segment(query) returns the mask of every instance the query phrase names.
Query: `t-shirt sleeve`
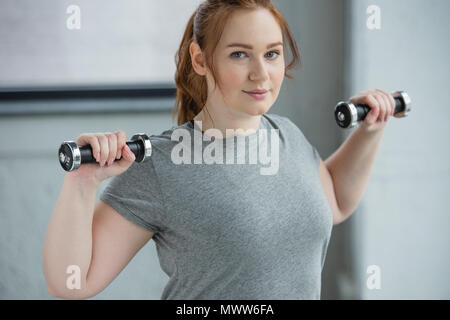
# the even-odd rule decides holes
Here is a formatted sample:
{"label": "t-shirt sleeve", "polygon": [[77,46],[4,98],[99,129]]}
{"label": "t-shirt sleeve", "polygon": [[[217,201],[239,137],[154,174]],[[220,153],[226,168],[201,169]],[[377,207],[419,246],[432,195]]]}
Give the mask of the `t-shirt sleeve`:
{"label": "t-shirt sleeve", "polygon": [[321,158],[320,154],[316,148],[312,145],[311,146],[313,150],[313,159],[316,166],[318,169],[320,162]]}
{"label": "t-shirt sleeve", "polygon": [[305,136],[298,126],[294,123],[287,117],[281,117],[284,119],[289,122],[290,125],[294,127],[294,129],[298,134],[298,136],[302,145],[304,145],[306,149],[307,155],[314,163],[317,168],[319,167],[320,161],[321,159],[320,154],[317,149],[313,146]]}
{"label": "t-shirt sleeve", "polygon": [[164,228],[164,222],[165,212],[163,198],[158,179],[151,157],[143,163],[134,163],[123,173],[110,179],[109,183],[101,194],[100,199],[111,206],[120,214],[135,224],[155,233],[161,232]]}

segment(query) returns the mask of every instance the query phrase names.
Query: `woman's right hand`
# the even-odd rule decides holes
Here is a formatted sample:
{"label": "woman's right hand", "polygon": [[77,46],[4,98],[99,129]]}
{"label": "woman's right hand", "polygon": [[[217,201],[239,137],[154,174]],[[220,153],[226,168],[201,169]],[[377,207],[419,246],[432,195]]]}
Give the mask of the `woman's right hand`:
{"label": "woman's right hand", "polygon": [[[91,145],[93,155],[97,162],[95,163],[84,163],[77,170],[67,173],[84,180],[89,180],[99,184],[103,181],[111,177],[122,174],[124,172],[132,165],[135,160],[135,156],[126,143],[126,135],[124,131],[120,130],[114,133],[109,132],[103,133],[83,133],[77,138],[76,143],[79,146]],[[119,160],[113,161],[116,159],[121,159]]]}

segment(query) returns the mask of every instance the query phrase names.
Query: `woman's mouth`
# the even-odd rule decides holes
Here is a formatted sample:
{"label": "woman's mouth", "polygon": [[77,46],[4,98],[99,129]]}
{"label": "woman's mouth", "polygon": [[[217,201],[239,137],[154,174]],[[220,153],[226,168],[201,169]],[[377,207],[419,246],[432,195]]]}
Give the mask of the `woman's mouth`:
{"label": "woman's mouth", "polygon": [[256,93],[244,91],[243,92],[247,94],[253,98],[257,100],[261,100],[265,99],[268,93],[268,91],[267,91],[263,93]]}

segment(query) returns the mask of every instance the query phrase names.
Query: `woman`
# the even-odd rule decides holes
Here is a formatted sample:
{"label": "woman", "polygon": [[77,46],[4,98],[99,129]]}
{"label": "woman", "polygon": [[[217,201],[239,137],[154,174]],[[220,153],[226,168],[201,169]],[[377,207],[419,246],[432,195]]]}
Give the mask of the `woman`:
{"label": "woman", "polygon": [[[44,272],[50,293],[55,296],[71,299],[93,297],[107,287],[151,237],[155,242],[162,269],[170,277],[160,299],[319,299],[322,269],[333,225],[344,221],[356,207],[364,190],[387,117],[395,105],[392,96],[381,90],[361,92],[350,99],[355,103],[366,103],[374,110],[338,151],[324,164],[317,151],[308,141],[297,126],[287,118],[267,112],[276,100],[285,75],[300,60],[296,44],[283,17],[269,0],[214,1],[202,2],[190,19],[177,55],[176,81],[178,92],[174,114],[178,114],[178,126],[151,137],[152,153],[150,161],[134,165],[134,156],[126,145],[125,132],[84,134],[76,140],[79,145],[90,144],[100,165],[86,164],[76,171],[67,174],[49,228],[44,246]],[[271,149],[279,151],[279,170],[274,174],[260,174],[261,164],[235,164],[175,163],[173,150],[177,146],[171,135],[179,129],[202,137],[200,151],[188,140],[182,140],[188,157],[205,156],[210,140],[226,142],[214,150],[233,159],[239,152],[236,144],[227,144],[238,140],[250,142],[265,129],[277,130],[279,139],[258,142],[249,146],[247,152],[266,143]],[[80,286],[75,290],[68,289],[66,270],[70,264],[78,266],[81,273]],[[95,197],[100,182],[114,176],[96,204]],[[286,68],[284,59],[285,43],[290,44],[293,60]],[[227,129],[242,129],[251,134],[230,134]],[[256,90],[266,91],[262,94],[250,93]]]}

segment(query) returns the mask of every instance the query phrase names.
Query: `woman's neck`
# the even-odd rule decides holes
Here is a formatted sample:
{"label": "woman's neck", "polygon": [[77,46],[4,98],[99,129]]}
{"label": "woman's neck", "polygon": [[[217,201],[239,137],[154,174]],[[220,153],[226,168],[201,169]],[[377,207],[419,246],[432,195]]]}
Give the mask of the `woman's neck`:
{"label": "woman's neck", "polygon": [[[194,118],[195,121],[201,121],[201,126],[203,133],[207,130],[212,128],[217,129],[222,132],[222,138],[228,138],[234,136],[248,135],[256,132],[260,125],[261,117],[260,115],[254,116],[247,115],[244,117],[240,117],[232,113],[238,113],[236,112],[218,113],[204,107]],[[235,130],[227,135],[226,133],[227,128],[229,130]]]}

